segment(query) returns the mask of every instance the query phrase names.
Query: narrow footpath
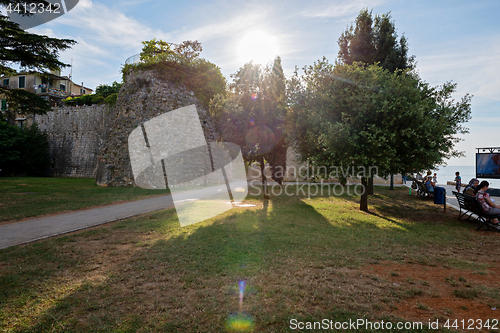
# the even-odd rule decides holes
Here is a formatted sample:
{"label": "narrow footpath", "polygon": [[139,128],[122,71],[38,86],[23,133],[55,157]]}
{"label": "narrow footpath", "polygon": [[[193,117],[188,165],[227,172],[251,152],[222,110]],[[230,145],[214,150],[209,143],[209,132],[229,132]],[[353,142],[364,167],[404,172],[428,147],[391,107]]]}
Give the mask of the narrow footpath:
{"label": "narrow footpath", "polygon": [[[32,219],[23,221],[0,225],[0,249],[23,244],[55,236],[80,230],[111,222],[128,218],[155,211],[174,207],[171,194],[163,196],[146,199],[96,208]],[[447,185],[438,185],[446,188],[447,206],[459,210],[459,206],[455,197],[452,193],[455,187]],[[406,186],[410,187],[412,182],[408,182]],[[405,186],[400,184],[394,186]]]}
{"label": "narrow footpath", "polygon": [[174,207],[171,195],[165,195],[136,201],[112,205],[96,208],[32,219],[23,221],[0,225],[0,249],[22,244],[75,231],[131,217],[158,210]]}

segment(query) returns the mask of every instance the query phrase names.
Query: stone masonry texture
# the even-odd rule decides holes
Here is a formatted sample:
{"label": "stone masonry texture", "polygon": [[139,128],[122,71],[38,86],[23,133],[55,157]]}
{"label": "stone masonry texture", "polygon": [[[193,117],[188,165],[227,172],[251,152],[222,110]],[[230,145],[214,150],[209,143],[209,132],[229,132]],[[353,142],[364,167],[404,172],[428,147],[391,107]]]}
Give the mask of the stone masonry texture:
{"label": "stone masonry texture", "polygon": [[49,139],[51,164],[50,175],[58,177],[95,177],[96,168],[100,151],[104,145],[108,130],[111,112],[110,108],[104,105],[94,105],[96,106],[74,107],[56,107],[46,114],[42,116],[36,114],[35,119],[40,129],[47,132]]}
{"label": "stone masonry texture", "polygon": [[212,127],[207,112],[191,91],[187,91],[184,87],[160,80],[156,72],[152,71],[133,71],[127,76],[119,94],[109,125],[109,133],[104,147],[100,153],[96,179],[97,184],[104,186],[136,186],[133,175],[128,150],[128,138],[131,132],[143,123],[164,113],[194,104],[198,112],[205,137],[207,141],[215,141],[217,137]]}

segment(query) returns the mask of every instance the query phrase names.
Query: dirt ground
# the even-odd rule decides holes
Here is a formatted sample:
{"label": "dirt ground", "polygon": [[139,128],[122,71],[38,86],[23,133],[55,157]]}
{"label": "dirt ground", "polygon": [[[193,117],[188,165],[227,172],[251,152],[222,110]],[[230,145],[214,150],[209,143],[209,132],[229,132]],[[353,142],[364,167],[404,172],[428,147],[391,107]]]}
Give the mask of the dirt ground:
{"label": "dirt ground", "polygon": [[395,286],[407,290],[413,286],[414,296],[395,304],[391,311],[392,315],[408,320],[425,322],[439,318],[456,319],[460,320],[477,319],[485,320],[495,318],[500,318],[500,308],[495,306],[496,302],[488,297],[488,289],[494,290],[499,288],[500,264],[491,265],[486,272],[477,273],[472,271],[452,268],[424,266],[417,264],[398,264],[390,262],[373,265],[366,270],[366,274],[371,274],[385,280],[389,281]]}

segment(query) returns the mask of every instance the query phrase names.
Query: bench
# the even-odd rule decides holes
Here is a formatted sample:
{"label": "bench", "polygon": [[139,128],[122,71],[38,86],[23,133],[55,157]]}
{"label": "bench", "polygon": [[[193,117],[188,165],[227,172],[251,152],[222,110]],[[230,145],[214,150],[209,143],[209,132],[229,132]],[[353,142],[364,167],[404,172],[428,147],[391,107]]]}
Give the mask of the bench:
{"label": "bench", "polygon": [[[476,217],[476,219],[479,223],[477,230],[480,230],[484,225],[488,229],[492,228],[500,231],[500,226],[492,224],[490,221],[496,217],[500,217],[500,215],[497,216],[493,215],[486,215],[483,210],[481,204],[477,198],[473,196],[467,194],[459,193],[455,191],[451,191],[456,197],[460,207],[459,219],[469,214],[468,219],[472,218],[473,213]],[[462,214],[462,210],[464,211]]]}
{"label": "bench", "polygon": [[473,196],[466,194],[460,193],[455,191],[451,191],[456,197],[460,207],[460,210],[458,219],[460,219],[468,214],[468,216],[467,220],[469,220],[472,216],[476,205],[475,202],[477,199]]}

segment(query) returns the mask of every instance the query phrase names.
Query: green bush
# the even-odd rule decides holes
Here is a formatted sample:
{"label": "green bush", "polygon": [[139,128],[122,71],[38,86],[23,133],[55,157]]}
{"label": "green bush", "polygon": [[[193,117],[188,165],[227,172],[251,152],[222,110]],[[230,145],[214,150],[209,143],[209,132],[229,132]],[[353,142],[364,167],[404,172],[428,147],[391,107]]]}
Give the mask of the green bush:
{"label": "green bush", "polygon": [[142,63],[134,65],[125,65],[123,69],[124,76],[131,70],[153,70],[159,73],[162,80],[170,82],[174,84],[184,86],[187,90],[192,91],[204,107],[208,109],[211,99],[218,94],[225,94],[226,81],[219,68],[214,64],[200,58],[191,60],[178,57],[178,60],[162,59],[157,62]]}
{"label": "green bush", "polygon": [[116,104],[116,100],[120,89],[122,84],[115,82],[111,86],[105,85],[99,85],[96,90],[95,94],[81,96],[75,97],[69,97],[64,100],[65,105],[70,106],[82,106],[86,105],[89,106],[95,104],[106,104],[112,106]]}
{"label": "green bush", "polygon": [[47,134],[39,129],[36,123],[23,129],[8,124],[7,122],[0,120],[0,169],[2,169],[2,175],[6,176],[15,175],[38,176],[47,176],[50,164],[49,151],[49,144]]}
{"label": "green bush", "polygon": [[118,97],[118,93],[113,93],[106,97],[104,101],[105,103],[106,104],[110,106],[114,106],[116,103]]}

